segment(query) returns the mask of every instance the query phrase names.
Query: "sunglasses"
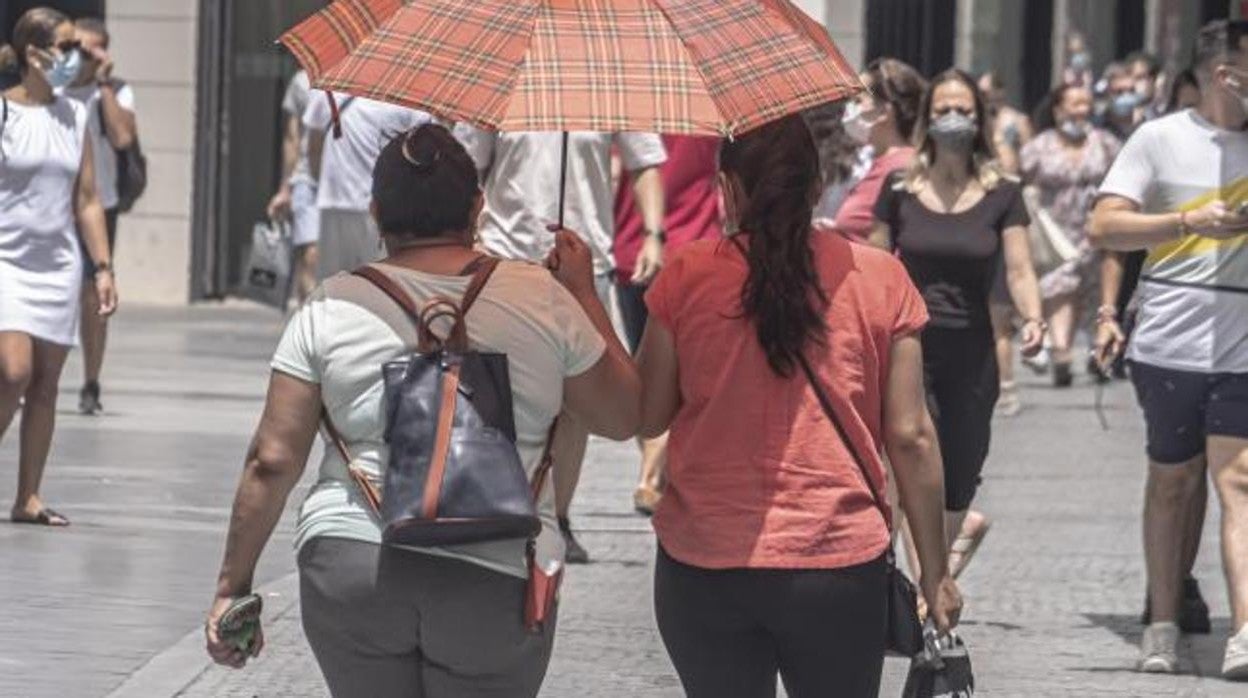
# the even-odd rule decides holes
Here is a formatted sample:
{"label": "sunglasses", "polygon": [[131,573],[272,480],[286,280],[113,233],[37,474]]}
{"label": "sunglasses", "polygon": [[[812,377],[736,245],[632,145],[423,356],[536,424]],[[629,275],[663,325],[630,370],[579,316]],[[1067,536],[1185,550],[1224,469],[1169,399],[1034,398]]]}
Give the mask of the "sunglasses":
{"label": "sunglasses", "polygon": [[954,106],[947,106],[932,110],[936,117],[942,117],[950,113],[956,112],[966,117],[971,117],[975,115],[975,111],[973,108],[969,108]]}
{"label": "sunglasses", "polygon": [[76,39],[69,39],[51,45],[63,54],[82,49],[82,42]]}

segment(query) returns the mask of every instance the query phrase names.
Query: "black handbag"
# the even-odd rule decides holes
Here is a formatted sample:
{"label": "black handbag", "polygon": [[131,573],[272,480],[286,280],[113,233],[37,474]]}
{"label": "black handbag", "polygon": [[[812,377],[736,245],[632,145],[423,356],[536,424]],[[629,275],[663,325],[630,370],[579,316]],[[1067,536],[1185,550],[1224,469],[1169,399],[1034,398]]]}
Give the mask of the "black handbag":
{"label": "black handbag", "polygon": [[[387,275],[370,265],[353,273],[375,285],[401,307],[419,330],[416,352],[382,366],[384,385],[384,437],[390,452],[381,494],[365,473],[353,466],[345,443],[325,412],[322,417],[332,440],[383,527],[383,543],[406,546],[438,546],[513,539],[533,539],[542,530],[535,503],[550,467],[549,444],[532,484],[526,476],[517,448],[507,355],[469,350],[465,317],[499,262],[494,258],[481,258],[461,303],[439,296],[421,307]],[[437,336],[431,326],[441,319],[451,320],[451,329],[445,340]]]}
{"label": "black handbag", "polygon": [[[117,172],[118,210],[123,213],[130,212],[146,190],[148,181],[148,164],[136,133],[134,141],[127,149],[115,149],[117,165]],[[102,101],[98,107],[101,131],[104,129],[104,111]],[[113,84],[115,90],[120,91],[125,85],[124,81],[114,79]]]}
{"label": "black handbag", "polygon": [[893,529],[881,497],[872,481],[867,467],[844,428],[823,385],[817,378],[804,356],[798,356],[801,367],[818,398],[823,411],[836,430],[861,472],[867,489],[889,528],[890,544],[885,554],[887,579],[886,648],[898,654],[911,657],[922,652],[924,647],[923,626],[919,618],[917,608],[917,592],[915,586],[897,566],[892,544]]}

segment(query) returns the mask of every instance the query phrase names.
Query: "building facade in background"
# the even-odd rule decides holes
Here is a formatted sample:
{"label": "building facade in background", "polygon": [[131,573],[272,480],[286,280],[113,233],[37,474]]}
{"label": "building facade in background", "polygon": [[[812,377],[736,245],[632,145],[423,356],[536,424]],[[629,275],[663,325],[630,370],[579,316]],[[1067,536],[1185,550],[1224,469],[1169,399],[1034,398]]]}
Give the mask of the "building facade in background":
{"label": "building facade in background", "polygon": [[[280,103],[285,80],[295,69],[294,61],[273,43],[280,32],[325,4],[323,0],[0,0],[0,32],[6,40],[17,17],[32,5],[50,5],[74,15],[105,16],[111,33],[118,75],[132,84],[137,94],[139,123],[150,170],[149,190],[134,211],[123,218],[116,260],[120,286],[126,303],[176,304],[227,297],[238,283],[252,224],[261,217],[279,175]],[[1029,109],[1046,93],[1064,65],[1066,35],[1076,30],[1087,36],[1097,73],[1109,61],[1141,48],[1160,55],[1171,69],[1185,68],[1196,28],[1214,18],[1248,16],[1248,0],[793,0],[826,27],[851,62],[860,65],[877,56],[899,56],[929,75],[954,65],[976,72],[998,70],[1016,104]]]}

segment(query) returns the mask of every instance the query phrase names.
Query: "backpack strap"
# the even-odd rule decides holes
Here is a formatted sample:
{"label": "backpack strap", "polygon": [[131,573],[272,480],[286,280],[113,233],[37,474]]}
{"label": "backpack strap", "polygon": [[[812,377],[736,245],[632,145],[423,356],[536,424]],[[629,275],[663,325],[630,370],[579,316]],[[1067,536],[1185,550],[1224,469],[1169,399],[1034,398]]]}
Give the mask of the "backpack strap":
{"label": "backpack strap", "polygon": [[[352,273],[370,282],[400,307],[419,329],[427,328],[428,324],[440,316],[453,316],[456,320],[456,332],[463,333],[463,317],[479,297],[499,263],[499,259],[482,255],[466,266],[460,276],[471,273],[472,277],[464,296],[458,305],[446,298],[436,298],[422,311],[411,296],[392,278],[372,265],[366,265]],[[344,461],[349,474],[361,489],[370,508],[379,515],[381,504],[381,494],[366,473],[352,465],[352,458],[346,442],[334,425],[327,409],[322,405],[321,418],[330,441]],[[458,390],[458,371],[452,371],[447,379],[453,383],[444,387],[443,395],[452,400],[448,407],[444,402],[439,419],[438,440],[446,443],[435,444],[435,453],[441,451],[443,455],[441,466],[445,465],[445,452],[449,442],[451,421],[443,417],[448,414],[453,417],[454,404],[453,399]],[[539,484],[535,486],[535,498],[550,468],[552,439],[548,438],[542,461],[535,476]],[[436,513],[437,488],[429,488],[422,506],[430,518]],[[440,484],[442,477],[430,479]],[[553,424],[550,432],[553,437],[554,429]]]}

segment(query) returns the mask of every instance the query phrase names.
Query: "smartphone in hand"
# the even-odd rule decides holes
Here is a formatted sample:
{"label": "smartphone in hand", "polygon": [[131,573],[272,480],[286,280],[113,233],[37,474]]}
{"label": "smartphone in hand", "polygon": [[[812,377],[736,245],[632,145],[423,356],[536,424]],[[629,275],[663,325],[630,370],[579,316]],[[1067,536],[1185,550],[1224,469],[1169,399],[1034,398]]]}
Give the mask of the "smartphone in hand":
{"label": "smartphone in hand", "polygon": [[222,641],[232,645],[245,654],[251,654],[258,633],[263,602],[259,595],[252,594],[235,600],[220,617],[217,624],[217,634]]}

